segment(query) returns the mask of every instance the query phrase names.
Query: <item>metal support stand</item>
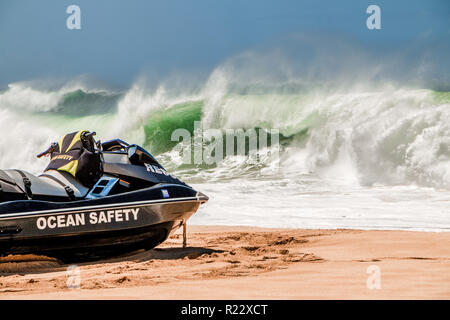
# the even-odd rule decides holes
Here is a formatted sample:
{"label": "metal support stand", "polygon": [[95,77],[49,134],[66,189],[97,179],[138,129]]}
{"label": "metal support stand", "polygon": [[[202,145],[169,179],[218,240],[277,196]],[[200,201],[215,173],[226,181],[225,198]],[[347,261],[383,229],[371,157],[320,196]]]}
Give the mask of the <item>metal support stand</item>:
{"label": "metal support stand", "polygon": [[187,244],[187,239],[186,224],[186,220],[183,220],[183,248],[186,248]]}

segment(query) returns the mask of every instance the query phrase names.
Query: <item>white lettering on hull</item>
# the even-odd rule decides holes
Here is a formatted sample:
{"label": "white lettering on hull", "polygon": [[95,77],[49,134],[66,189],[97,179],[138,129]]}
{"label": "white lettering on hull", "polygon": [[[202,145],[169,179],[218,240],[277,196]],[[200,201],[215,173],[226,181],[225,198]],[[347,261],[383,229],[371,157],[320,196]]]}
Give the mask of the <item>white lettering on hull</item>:
{"label": "white lettering on hull", "polygon": [[[88,213],[84,213],[64,214],[40,217],[36,220],[36,225],[39,230],[71,227],[83,226],[87,224],[95,225],[96,224],[105,224],[138,220],[138,214],[140,210],[139,208],[133,208],[131,209],[125,209],[101,211],[95,211]],[[85,219],[87,215],[89,219]]]}

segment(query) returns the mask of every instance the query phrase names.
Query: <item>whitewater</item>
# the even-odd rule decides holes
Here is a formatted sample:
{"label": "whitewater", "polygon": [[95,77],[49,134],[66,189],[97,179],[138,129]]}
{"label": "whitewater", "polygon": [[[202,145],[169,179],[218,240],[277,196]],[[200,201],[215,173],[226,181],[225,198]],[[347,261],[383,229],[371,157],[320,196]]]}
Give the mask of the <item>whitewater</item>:
{"label": "whitewater", "polygon": [[[358,82],[351,86],[332,86],[295,81],[243,81],[237,84],[226,68],[217,68],[201,86],[184,90],[164,85],[149,87],[139,80],[130,89],[119,91],[90,86],[82,81],[74,80],[52,88],[31,82],[12,83],[0,93],[0,168],[20,168],[38,175],[45,167],[48,160],[34,157],[63,134],[82,129],[97,131],[97,137],[104,141],[115,138],[142,145],[155,155],[167,170],[210,197],[210,202],[189,220],[192,224],[211,225],[241,225],[265,227],[391,229],[435,231],[450,231],[450,92],[394,84],[370,85]],[[180,163],[179,143],[170,140],[174,129],[183,128],[192,132],[194,121],[201,121],[203,128],[228,129],[278,129],[280,133],[280,154],[277,164],[263,156],[256,162],[245,156],[230,156],[215,165],[188,165]]]}

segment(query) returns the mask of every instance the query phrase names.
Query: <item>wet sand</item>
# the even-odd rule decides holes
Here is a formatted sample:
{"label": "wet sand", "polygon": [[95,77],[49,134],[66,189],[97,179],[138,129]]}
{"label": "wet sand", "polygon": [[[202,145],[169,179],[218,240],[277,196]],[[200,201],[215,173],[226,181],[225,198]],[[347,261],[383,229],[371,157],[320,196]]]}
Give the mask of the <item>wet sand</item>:
{"label": "wet sand", "polygon": [[450,299],[450,233],[411,232],[407,231],[317,230],[285,229],[267,229],[247,227],[197,226],[188,226],[188,247],[183,249],[181,233],[177,233],[157,248],[103,261],[79,264],[80,288],[68,288],[68,284],[76,287],[76,271],[68,271],[67,266],[54,259],[33,256],[0,258],[0,299]]}

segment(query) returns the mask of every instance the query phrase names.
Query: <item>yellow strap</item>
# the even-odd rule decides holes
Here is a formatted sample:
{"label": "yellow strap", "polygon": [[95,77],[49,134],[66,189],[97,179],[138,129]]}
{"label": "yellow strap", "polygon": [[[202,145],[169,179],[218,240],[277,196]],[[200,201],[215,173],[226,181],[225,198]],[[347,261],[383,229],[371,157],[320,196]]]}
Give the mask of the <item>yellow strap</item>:
{"label": "yellow strap", "polygon": [[58,146],[59,144],[59,152],[61,153],[64,151],[62,150],[64,138],[67,136],[65,134],[59,141]]}
{"label": "yellow strap", "polygon": [[81,137],[81,134],[85,132],[89,132],[86,130],[81,130],[83,131],[79,131],[74,137],[71,143],[65,152],[68,152],[73,146],[76,142],[80,141]]}
{"label": "yellow strap", "polygon": [[58,167],[58,171],[65,171],[69,173],[75,177],[78,164],[78,160],[74,160],[59,168]]}

